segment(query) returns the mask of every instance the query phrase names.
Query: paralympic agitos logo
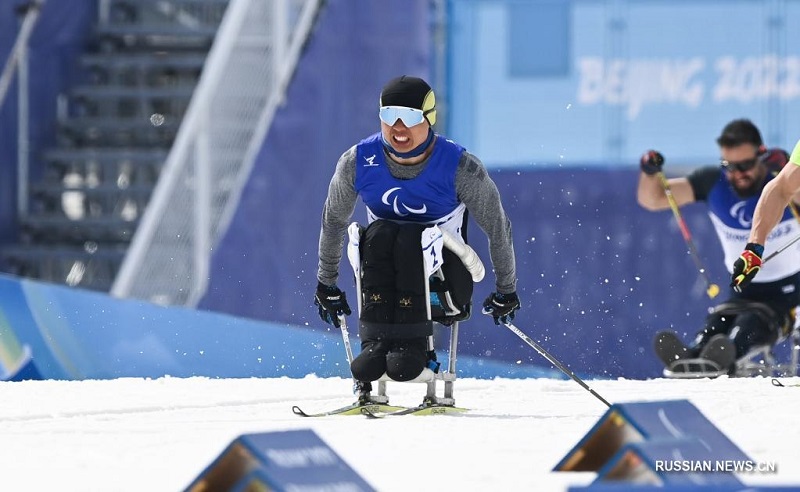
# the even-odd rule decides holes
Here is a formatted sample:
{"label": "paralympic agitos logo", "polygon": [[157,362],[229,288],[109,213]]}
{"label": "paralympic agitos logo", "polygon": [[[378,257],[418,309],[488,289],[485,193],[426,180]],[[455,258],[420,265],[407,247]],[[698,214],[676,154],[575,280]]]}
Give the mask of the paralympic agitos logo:
{"label": "paralympic agitos logo", "polygon": [[424,202],[420,208],[413,208],[403,202],[399,197],[401,189],[400,187],[393,187],[386,191],[382,196],[381,200],[384,205],[391,206],[395,214],[402,217],[411,214],[424,214],[428,211]]}
{"label": "paralympic agitos logo", "polygon": [[730,211],[730,215],[738,220],[741,225],[746,228],[750,228],[752,223],[752,214],[748,214],[745,208],[747,202],[739,202],[731,207]]}

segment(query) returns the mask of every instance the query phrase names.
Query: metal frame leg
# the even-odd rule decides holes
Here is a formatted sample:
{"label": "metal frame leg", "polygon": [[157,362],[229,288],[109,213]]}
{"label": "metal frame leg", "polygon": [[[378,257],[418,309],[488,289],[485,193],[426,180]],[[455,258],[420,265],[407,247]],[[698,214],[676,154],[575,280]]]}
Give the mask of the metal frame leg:
{"label": "metal frame leg", "polygon": [[453,399],[453,388],[456,377],[457,347],[459,322],[454,322],[451,328],[448,363],[448,368],[445,374],[449,374],[452,375],[452,380],[446,379],[444,385],[444,397],[446,398]]}
{"label": "metal frame leg", "polygon": [[[432,380],[427,382],[426,387],[426,394],[423,402],[435,402],[437,398],[436,393],[436,376]],[[427,337],[427,348],[429,352],[435,350],[434,340],[432,335]],[[425,288],[428,294],[427,299],[431,298],[430,297],[429,286]],[[429,321],[430,319],[430,304],[429,302],[428,307]]]}

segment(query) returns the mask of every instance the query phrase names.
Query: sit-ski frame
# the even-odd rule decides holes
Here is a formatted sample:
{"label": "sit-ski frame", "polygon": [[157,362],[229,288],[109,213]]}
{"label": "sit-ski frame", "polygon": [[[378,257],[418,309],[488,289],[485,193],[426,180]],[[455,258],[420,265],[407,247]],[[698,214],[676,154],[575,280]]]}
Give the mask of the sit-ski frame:
{"label": "sit-ski frame", "polygon": [[[778,364],[773,351],[774,346],[764,345],[753,348],[749,353],[737,361],[735,376],[740,377],[762,376],[785,377],[797,376],[800,363],[800,326],[796,326],[788,337],[792,343],[789,363]],[[663,373],[665,377],[680,379],[713,378],[729,374],[727,369],[719,368],[712,362],[701,359],[680,359],[668,368],[664,369]],[[702,372],[674,371],[679,366],[688,367],[705,365],[714,370]],[[777,343],[782,342],[785,338]]]}
{"label": "sit-ski frame", "polygon": [[[454,406],[453,388],[456,377],[457,345],[458,341],[458,320],[450,325],[450,336],[447,368],[436,373],[426,367],[418,377],[406,382],[426,382],[426,393],[422,405]],[[440,238],[439,248],[446,247],[459,257],[470,273],[474,282],[482,280],[485,273],[484,266],[473,249],[458,238],[436,226],[432,226],[423,232],[423,237],[427,234],[432,237],[431,246]],[[359,248],[361,229],[357,223],[352,223],[348,229],[349,241],[347,250],[349,259],[355,275],[359,317],[362,305],[360,258]],[[394,381],[384,374],[377,382],[377,394],[369,396],[369,402],[387,404],[386,381]],[[348,363],[352,363],[354,358],[345,317],[340,315],[339,319]],[[432,320],[430,301],[430,275],[427,267],[424,263],[426,281],[425,288],[427,319]],[[437,396],[437,380],[442,380],[444,384],[443,397]],[[433,336],[429,335],[427,339],[428,351],[435,350]],[[441,260],[438,267],[441,268]]]}
{"label": "sit-ski frame", "polygon": [[736,376],[775,376],[790,377],[798,375],[798,366],[800,363],[800,326],[795,326],[792,332],[787,338],[791,340],[791,344],[789,362],[781,364],[777,362],[773,351],[774,347],[768,345],[757,347],[744,357],[737,361]]}

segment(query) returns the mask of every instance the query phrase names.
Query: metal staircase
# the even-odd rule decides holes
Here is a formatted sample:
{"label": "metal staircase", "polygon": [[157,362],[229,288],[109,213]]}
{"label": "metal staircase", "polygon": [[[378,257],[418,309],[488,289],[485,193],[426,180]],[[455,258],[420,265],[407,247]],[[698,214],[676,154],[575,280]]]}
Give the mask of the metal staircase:
{"label": "metal staircase", "polygon": [[11,274],[102,291],[110,289],[144,210],[149,200],[201,73],[203,65],[229,0],[102,0],[92,42],[80,62],[86,73],[86,81],[66,94],[57,134],[57,146],[40,153],[44,169],[40,180],[30,183],[28,211],[20,220],[20,243],[0,251]]}

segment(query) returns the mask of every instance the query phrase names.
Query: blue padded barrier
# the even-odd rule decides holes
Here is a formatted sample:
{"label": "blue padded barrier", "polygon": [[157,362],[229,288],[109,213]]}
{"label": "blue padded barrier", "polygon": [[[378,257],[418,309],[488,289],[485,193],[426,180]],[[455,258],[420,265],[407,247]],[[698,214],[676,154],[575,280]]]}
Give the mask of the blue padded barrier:
{"label": "blue padded barrier", "polygon": [[753,461],[741,450],[693,405],[687,400],[669,400],[664,401],[623,403],[612,405],[592,428],[554,468],[554,471],[599,471],[618,452],[627,444],[668,439],[696,439],[702,442],[707,452],[701,455],[696,447],[692,449],[693,455],[696,459]]}
{"label": "blue padded barrier", "polygon": [[675,485],[740,485],[741,481],[728,469],[733,467],[733,460],[710,459],[711,451],[704,440],[694,438],[681,438],[677,439],[661,439],[627,444],[619,451],[598,471],[597,482],[625,481],[640,484]]}
{"label": "blue padded barrier", "polygon": [[796,492],[800,492],[800,487],[796,486],[757,486],[735,485],[731,484],[725,485],[667,485],[663,486],[657,485],[631,485],[626,483],[624,484],[592,484],[588,486],[574,486],[567,488],[568,492],[767,492],[780,491],[787,492],[791,491]]}
{"label": "blue padded barrier", "polygon": [[[275,491],[298,490],[332,490],[369,491],[376,490],[363,479],[329,446],[311,429],[295,430],[241,435],[229,444],[217,458],[186,488],[185,492],[240,490],[270,490]],[[255,485],[267,485],[265,489]]]}

